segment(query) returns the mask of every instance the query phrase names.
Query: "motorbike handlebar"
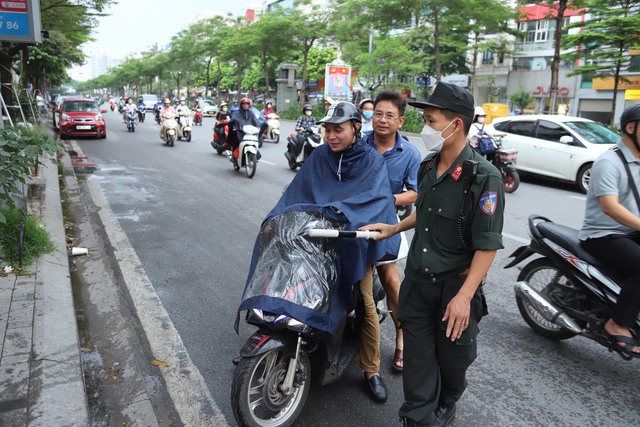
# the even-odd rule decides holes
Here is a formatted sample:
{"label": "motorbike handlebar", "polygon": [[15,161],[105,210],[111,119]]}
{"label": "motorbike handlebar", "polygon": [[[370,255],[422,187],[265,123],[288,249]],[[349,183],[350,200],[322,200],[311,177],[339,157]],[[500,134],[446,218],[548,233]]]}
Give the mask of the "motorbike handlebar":
{"label": "motorbike handlebar", "polygon": [[306,234],[310,237],[340,238],[357,238],[372,239],[375,235],[380,234],[380,232],[371,230],[359,231],[345,231],[326,229],[308,229]]}

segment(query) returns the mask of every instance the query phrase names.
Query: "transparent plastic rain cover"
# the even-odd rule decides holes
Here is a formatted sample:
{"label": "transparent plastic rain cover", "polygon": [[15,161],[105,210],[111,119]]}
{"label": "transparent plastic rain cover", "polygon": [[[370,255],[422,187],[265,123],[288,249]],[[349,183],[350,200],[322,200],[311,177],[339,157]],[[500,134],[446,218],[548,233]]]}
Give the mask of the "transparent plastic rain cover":
{"label": "transparent plastic rain cover", "polygon": [[333,291],[338,282],[338,255],[339,239],[308,237],[305,232],[310,228],[342,230],[346,225],[330,219],[319,212],[288,211],[274,217],[265,223],[258,236],[259,258],[253,275],[245,291],[244,300],[256,296],[266,296],[280,298],[290,302],[325,314],[329,312]]}

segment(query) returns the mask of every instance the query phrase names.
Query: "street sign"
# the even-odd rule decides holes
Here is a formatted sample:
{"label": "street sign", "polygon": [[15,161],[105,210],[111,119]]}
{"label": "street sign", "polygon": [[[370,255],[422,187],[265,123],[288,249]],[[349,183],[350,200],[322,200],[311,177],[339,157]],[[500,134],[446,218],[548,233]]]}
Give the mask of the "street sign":
{"label": "street sign", "polygon": [[39,0],[0,0],[0,41],[31,43],[42,43],[40,9]]}
{"label": "street sign", "polygon": [[325,72],[325,99],[329,98],[336,101],[351,100],[351,92],[350,94],[351,84],[351,66],[342,64],[327,64]]}

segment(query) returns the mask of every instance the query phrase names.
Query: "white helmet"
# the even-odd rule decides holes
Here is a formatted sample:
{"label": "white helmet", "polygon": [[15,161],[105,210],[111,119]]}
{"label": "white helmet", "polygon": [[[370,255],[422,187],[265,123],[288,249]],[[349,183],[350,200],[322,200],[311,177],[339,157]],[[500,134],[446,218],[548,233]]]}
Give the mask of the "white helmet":
{"label": "white helmet", "polygon": [[474,115],[477,116],[486,116],[486,114],[483,108],[479,106],[476,106],[474,110]]}

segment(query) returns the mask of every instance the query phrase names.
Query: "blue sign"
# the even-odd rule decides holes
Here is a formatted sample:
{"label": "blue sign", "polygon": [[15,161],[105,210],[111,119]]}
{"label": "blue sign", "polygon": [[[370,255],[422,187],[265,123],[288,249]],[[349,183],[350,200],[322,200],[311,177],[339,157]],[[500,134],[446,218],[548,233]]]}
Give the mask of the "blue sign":
{"label": "blue sign", "polygon": [[4,36],[29,36],[30,34],[29,16],[27,13],[7,12],[0,12],[0,39]]}

